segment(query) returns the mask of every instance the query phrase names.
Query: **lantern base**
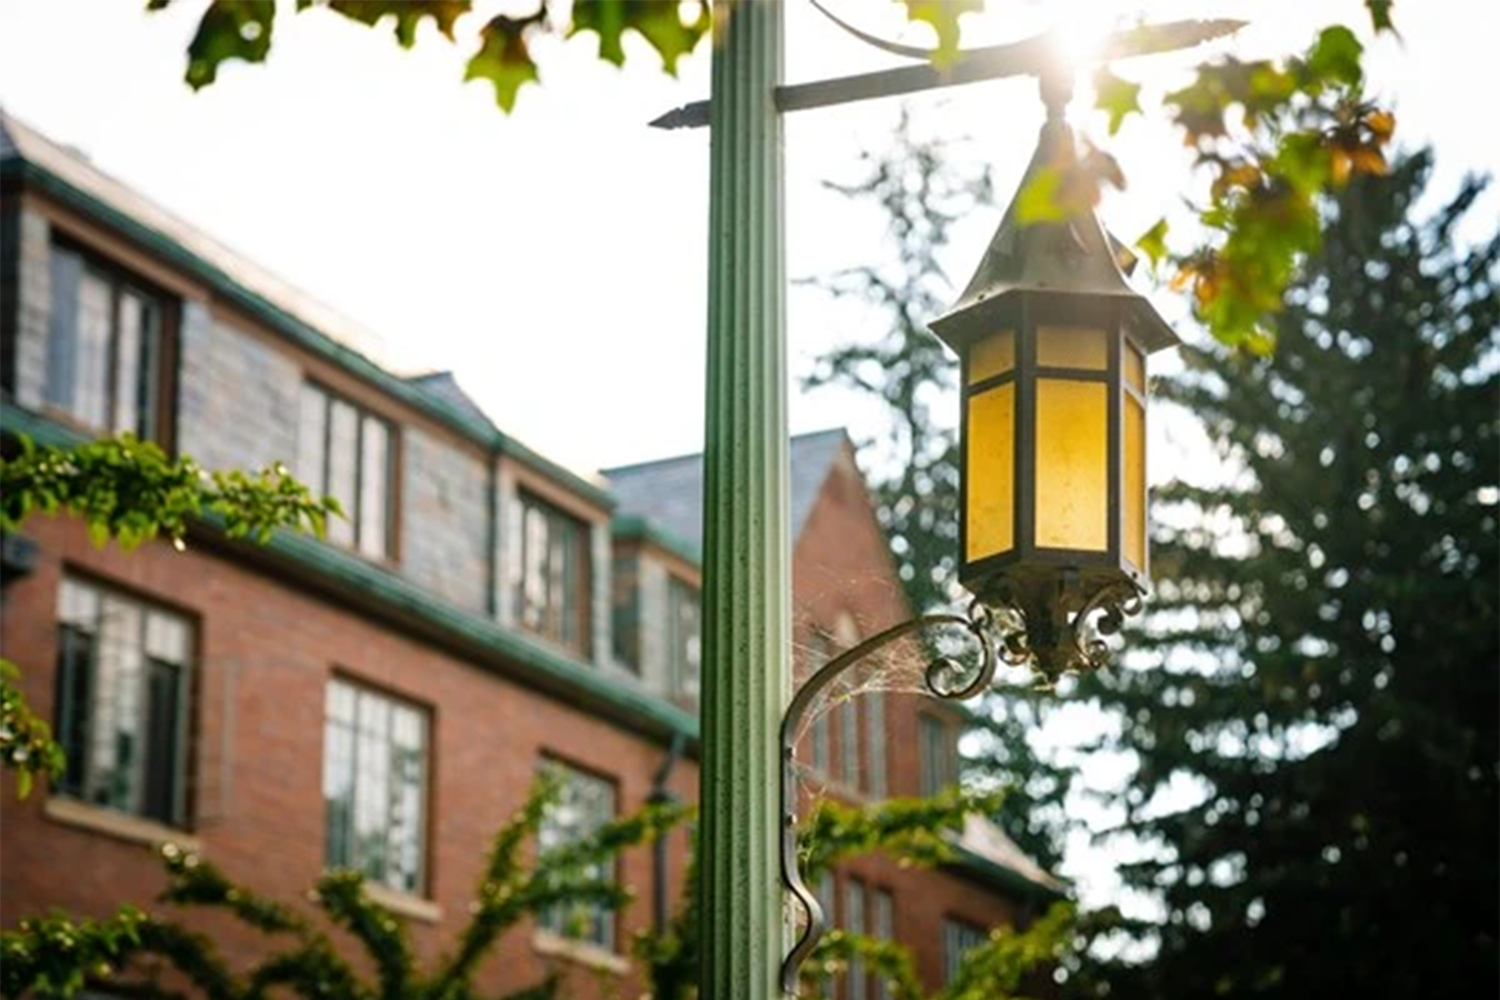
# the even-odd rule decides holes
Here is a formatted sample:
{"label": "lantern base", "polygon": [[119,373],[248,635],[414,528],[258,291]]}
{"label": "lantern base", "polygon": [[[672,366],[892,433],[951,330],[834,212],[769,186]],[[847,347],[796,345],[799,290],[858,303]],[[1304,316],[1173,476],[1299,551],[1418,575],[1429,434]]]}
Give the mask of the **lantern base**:
{"label": "lantern base", "polygon": [[1072,568],[1054,571],[989,577],[976,592],[977,600],[991,611],[1007,663],[1030,666],[1049,683],[1055,683],[1064,673],[1096,670],[1108,663],[1109,649],[1105,637],[1119,633],[1125,617],[1139,613],[1146,590],[1132,578],[1118,573],[1085,573]]}

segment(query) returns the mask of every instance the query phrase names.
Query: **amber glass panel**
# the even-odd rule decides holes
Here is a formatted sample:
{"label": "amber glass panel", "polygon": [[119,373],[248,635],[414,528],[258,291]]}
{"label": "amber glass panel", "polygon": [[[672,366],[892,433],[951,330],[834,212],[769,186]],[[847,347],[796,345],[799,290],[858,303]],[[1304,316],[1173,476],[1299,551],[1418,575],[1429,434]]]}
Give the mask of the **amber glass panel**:
{"label": "amber glass panel", "polygon": [[1102,329],[1086,327],[1041,326],[1037,334],[1037,366],[1103,371],[1108,367],[1108,351],[1105,333]]}
{"label": "amber glass panel", "polygon": [[1145,394],[1145,378],[1146,364],[1144,356],[1127,341],[1123,348],[1125,381],[1140,393]]}
{"label": "amber glass panel", "polygon": [[1125,399],[1123,477],[1123,547],[1125,557],[1137,568],[1144,570],[1146,554],[1146,476],[1145,453],[1145,414],[1143,404],[1127,395]]}
{"label": "amber glass panel", "polygon": [[1015,362],[1015,336],[1013,331],[1003,331],[990,335],[974,343],[969,353],[969,384],[975,384],[1008,372],[1013,369]]}
{"label": "amber glass panel", "polygon": [[967,454],[966,488],[967,492],[966,561],[973,561],[1007,551],[1014,547],[1014,512],[1015,384],[1007,383],[971,396],[968,401]]}
{"label": "amber glass panel", "polygon": [[1105,551],[1108,546],[1108,522],[1107,386],[1098,382],[1082,382],[1057,379],[1039,379],[1037,385],[1036,414],[1036,544],[1040,547]]}

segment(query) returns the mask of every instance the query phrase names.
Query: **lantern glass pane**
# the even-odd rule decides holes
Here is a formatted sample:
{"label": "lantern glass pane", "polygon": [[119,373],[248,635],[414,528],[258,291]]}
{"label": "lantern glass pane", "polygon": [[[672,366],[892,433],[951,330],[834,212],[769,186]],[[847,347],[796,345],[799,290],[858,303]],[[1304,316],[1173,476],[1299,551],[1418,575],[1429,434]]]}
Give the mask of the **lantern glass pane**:
{"label": "lantern glass pane", "polygon": [[970,562],[1009,551],[1014,545],[1014,485],[1015,383],[1009,382],[969,397],[966,449],[966,560]]}
{"label": "lantern glass pane", "polygon": [[1127,340],[1124,345],[1123,357],[1124,361],[1123,367],[1126,382],[1138,392],[1144,394],[1146,366],[1145,357],[1132,343]]}
{"label": "lantern glass pane", "polygon": [[1123,475],[1123,547],[1125,556],[1137,569],[1144,569],[1146,564],[1146,508],[1145,409],[1141,402],[1126,393],[1125,399]]}
{"label": "lantern glass pane", "polygon": [[1039,367],[1063,368],[1102,371],[1108,367],[1108,352],[1105,331],[1098,328],[1062,326],[1040,326],[1037,335],[1037,363]]}
{"label": "lantern glass pane", "polygon": [[1102,382],[1038,379],[1036,397],[1036,475],[1034,502],[1036,513],[1036,543],[1038,547],[1096,551],[1108,550],[1108,506],[1109,486],[1107,386]]}
{"label": "lantern glass pane", "polygon": [[1013,331],[999,331],[975,342],[970,350],[968,384],[973,385],[1013,370],[1015,362],[1015,335]]}

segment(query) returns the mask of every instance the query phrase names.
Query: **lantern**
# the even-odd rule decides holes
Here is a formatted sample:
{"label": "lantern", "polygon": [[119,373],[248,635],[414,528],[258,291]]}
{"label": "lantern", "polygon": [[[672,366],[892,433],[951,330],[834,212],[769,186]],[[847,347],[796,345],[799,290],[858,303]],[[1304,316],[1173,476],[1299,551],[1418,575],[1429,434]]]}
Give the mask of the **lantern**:
{"label": "lantern", "polygon": [[[1046,676],[1100,663],[1105,649],[1086,621],[1102,611],[1099,629],[1111,632],[1146,590],[1149,565],[1146,470],[1146,357],[1180,342],[1170,327],[1126,279],[1135,258],[1105,232],[1091,208],[1078,208],[1059,221],[1020,223],[1013,203],[958,304],[930,327],[961,360],[961,439],[960,582],[987,607],[1002,610],[1013,623],[1012,652],[1029,657]],[[1046,124],[1021,190],[1048,170],[1072,162],[1074,138],[1065,123],[1055,117]]]}

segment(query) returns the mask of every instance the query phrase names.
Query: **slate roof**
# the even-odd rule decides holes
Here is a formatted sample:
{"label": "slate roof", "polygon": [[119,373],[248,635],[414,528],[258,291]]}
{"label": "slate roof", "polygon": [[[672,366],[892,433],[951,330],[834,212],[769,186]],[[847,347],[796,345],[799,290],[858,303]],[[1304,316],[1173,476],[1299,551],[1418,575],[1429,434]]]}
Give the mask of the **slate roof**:
{"label": "slate roof", "polygon": [[[702,551],[703,455],[697,453],[602,471],[616,497],[616,514],[642,518],[683,542],[694,551]],[[790,489],[791,539],[798,538],[814,503],[848,436],[843,429],[833,429],[794,436],[790,443]]]}
{"label": "slate roof", "polygon": [[444,399],[456,408],[464,412],[476,421],[480,421],[493,427],[493,422],[469,394],[462,388],[453,372],[444,370],[409,376],[406,380],[430,393]]}

